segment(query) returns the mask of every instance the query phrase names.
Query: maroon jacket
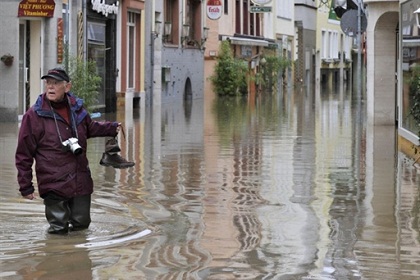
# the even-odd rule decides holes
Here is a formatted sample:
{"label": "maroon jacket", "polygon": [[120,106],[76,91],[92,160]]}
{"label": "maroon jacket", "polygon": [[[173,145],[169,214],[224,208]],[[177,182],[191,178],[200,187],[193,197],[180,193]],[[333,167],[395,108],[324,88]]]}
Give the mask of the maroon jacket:
{"label": "maroon jacket", "polygon": [[[77,126],[78,144],[84,149],[81,154],[75,155],[70,151],[64,151],[63,146],[59,138],[52,111],[44,93],[39,96],[36,102],[23,116],[19,133],[15,161],[18,173],[17,177],[22,197],[34,193],[32,166],[35,158],[35,168],[38,188],[41,198],[48,192],[52,191],[61,196],[69,198],[93,193],[93,183],[86,154],[87,144],[87,139],[92,137],[107,136],[116,137],[118,122],[102,122],[92,121],[88,113],[84,108],[82,99],[77,98],[69,92],[70,109]],[[58,127],[63,141],[75,136],[72,128],[59,114],[55,113]]]}

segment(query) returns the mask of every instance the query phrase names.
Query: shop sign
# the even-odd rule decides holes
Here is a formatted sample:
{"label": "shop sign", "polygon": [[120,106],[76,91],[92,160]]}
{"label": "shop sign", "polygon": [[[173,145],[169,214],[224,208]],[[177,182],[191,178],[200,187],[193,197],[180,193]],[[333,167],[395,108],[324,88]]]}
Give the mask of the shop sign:
{"label": "shop sign", "polygon": [[250,8],[250,12],[253,13],[259,13],[270,12],[272,11],[272,7],[268,6],[251,6]]}
{"label": "shop sign", "polygon": [[119,1],[111,5],[105,3],[105,0],[91,0],[93,10],[99,13],[101,13],[106,17],[108,17],[109,14],[116,14],[118,13]]}
{"label": "shop sign", "polygon": [[64,37],[63,24],[63,20],[62,18],[58,18],[57,21],[57,63],[60,64],[63,62],[64,48]]}
{"label": "shop sign", "polygon": [[207,15],[209,19],[215,20],[219,19],[222,15],[223,8],[222,4],[220,0],[208,0],[207,3],[206,9],[207,11]]}
{"label": "shop sign", "polygon": [[53,17],[54,14],[55,4],[54,0],[23,0],[19,2],[18,11],[18,17]]}

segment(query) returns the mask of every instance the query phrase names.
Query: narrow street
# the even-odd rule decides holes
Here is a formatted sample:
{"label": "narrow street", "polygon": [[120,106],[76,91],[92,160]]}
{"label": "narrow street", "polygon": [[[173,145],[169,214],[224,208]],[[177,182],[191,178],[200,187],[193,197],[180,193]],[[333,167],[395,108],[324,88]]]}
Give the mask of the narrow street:
{"label": "narrow street", "polygon": [[18,123],[0,123],[0,235],[0,279],[273,279],[420,279],[419,221],[420,217],[420,168],[397,149],[395,126],[369,127],[364,120],[364,110],[356,107],[352,93],[342,88],[335,90],[322,89],[316,94],[298,90],[276,95],[261,95],[254,101],[243,99],[219,99],[205,104],[200,98],[189,103],[169,104],[161,109],[136,109],[132,112],[121,112],[103,117],[122,121],[127,138],[119,137],[123,157],[136,162],[135,167],[121,170],[99,165],[106,139],[90,139],[88,155],[95,184],[92,208],[92,224],[88,230],[63,236],[48,235],[42,199],[28,201],[21,198],[18,192],[14,159],[18,129]]}

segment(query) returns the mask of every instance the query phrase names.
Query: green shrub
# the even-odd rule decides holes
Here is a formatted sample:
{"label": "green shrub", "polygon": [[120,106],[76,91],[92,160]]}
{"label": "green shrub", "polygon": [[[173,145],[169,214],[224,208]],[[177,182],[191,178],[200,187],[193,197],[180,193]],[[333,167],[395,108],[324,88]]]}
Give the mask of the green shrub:
{"label": "green shrub", "polygon": [[285,72],[288,67],[292,66],[292,61],[285,57],[274,54],[268,54],[263,56],[266,62],[261,66],[262,70],[262,85],[271,90],[275,90],[277,85],[276,81],[280,78],[280,75],[284,77]]}
{"label": "green shrub", "polygon": [[219,54],[215,68],[215,74],[210,78],[217,94],[221,96],[233,96],[245,94],[247,93],[247,75],[248,67],[247,62],[239,59],[234,58],[229,41],[223,41],[220,46]]}
{"label": "green shrub", "polygon": [[71,79],[72,86],[71,91],[73,93],[78,97],[84,100],[84,105],[86,109],[91,113],[93,109],[93,106],[97,103],[99,94],[98,90],[100,86],[101,82],[101,77],[97,73],[97,69],[95,61],[85,61],[79,58],[73,57],[69,57],[65,63],[65,67],[67,72]]}
{"label": "green shrub", "polygon": [[[409,86],[409,91],[411,99],[410,102],[411,102],[410,113],[416,124],[416,126],[420,126],[420,66],[415,66],[412,70],[412,75],[410,79]],[[419,138],[420,136],[420,128],[418,132],[417,131]]]}

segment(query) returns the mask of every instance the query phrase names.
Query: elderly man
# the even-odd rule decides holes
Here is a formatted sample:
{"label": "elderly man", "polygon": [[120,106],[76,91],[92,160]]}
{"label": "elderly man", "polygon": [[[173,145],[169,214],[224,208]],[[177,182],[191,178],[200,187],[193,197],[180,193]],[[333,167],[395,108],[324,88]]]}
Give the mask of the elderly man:
{"label": "elderly man", "polygon": [[[45,82],[46,91],[40,95],[33,106],[24,114],[21,124],[15,158],[21,195],[26,198],[31,200],[35,198],[32,171],[32,166],[35,160],[35,169],[39,194],[44,200],[46,218],[50,225],[48,233],[67,233],[70,229],[79,230],[88,228],[91,221],[90,215],[91,195],[93,191],[93,182],[86,153],[87,145],[87,139],[93,137],[115,137],[120,129],[120,124],[116,122],[105,121],[103,122],[93,121],[87,111],[83,106],[83,101],[70,92],[71,86],[70,78],[64,70],[60,68],[50,69],[47,74],[41,77]],[[125,167],[135,165],[119,157],[119,167]]]}

